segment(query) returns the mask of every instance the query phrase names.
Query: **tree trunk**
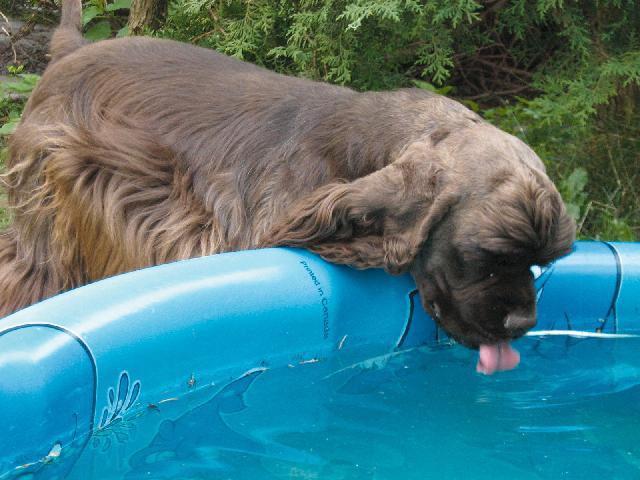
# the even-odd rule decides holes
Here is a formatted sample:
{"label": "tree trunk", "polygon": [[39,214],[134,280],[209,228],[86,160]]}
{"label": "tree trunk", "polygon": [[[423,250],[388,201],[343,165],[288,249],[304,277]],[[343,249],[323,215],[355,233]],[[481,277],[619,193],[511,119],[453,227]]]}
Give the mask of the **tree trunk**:
{"label": "tree trunk", "polygon": [[158,28],[166,17],[168,0],[132,0],[128,22],[129,35],[141,35],[146,27],[153,29]]}

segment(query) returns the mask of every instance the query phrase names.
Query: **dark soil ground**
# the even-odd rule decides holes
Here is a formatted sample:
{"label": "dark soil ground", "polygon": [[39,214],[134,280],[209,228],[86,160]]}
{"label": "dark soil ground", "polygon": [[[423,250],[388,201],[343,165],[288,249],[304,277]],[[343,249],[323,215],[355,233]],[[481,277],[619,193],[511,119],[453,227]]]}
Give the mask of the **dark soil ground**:
{"label": "dark soil ground", "polygon": [[34,73],[42,73],[48,62],[48,45],[54,26],[38,24],[31,20],[26,21],[0,17],[0,75],[7,75],[9,66],[23,66],[25,72]]}
{"label": "dark soil ground", "polygon": [[52,32],[57,24],[59,8],[52,0],[0,0],[0,75],[6,75],[10,66],[23,66],[23,72],[41,74],[48,63],[48,47]]}

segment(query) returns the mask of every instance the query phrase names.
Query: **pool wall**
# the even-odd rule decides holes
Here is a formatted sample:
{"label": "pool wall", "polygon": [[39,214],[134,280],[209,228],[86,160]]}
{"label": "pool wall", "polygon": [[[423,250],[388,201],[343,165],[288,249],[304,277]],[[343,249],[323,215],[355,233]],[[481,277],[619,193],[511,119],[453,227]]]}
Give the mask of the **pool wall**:
{"label": "pool wall", "polygon": [[[424,311],[410,276],[392,277],[379,270],[360,271],[328,263],[306,251],[294,249],[272,249],[218,255],[169,264],[118,276],[62,294],[0,320],[0,479],[28,473],[38,478],[62,478],[71,463],[60,458],[76,458],[91,434],[96,434],[127,418],[182,393],[225,382],[250,383],[261,371],[276,366],[294,366],[318,362],[337,351],[367,351],[367,355],[378,355],[413,346],[448,340]],[[534,268],[539,299],[537,330],[584,332],[590,334],[640,334],[640,244],[625,243],[577,242],[575,252],[544,269]]]}

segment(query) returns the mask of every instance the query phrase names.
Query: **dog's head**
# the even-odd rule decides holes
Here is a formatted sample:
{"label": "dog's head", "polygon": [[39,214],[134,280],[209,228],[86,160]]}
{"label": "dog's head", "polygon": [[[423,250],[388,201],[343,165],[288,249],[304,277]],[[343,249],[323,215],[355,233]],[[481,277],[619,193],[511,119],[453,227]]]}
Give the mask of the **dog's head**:
{"label": "dog's head", "polygon": [[411,144],[387,167],[351,182],[324,186],[300,202],[273,231],[272,244],[299,246],[311,249],[332,262],[348,264],[358,268],[381,267],[394,274],[410,272],[417,284],[424,307],[453,338],[472,348],[520,337],[535,324],[535,293],[530,266],[546,264],[571,251],[575,235],[574,223],[567,214],[560,195],[545,173],[541,161],[526,145],[514,137],[482,122],[463,132],[437,131]]}

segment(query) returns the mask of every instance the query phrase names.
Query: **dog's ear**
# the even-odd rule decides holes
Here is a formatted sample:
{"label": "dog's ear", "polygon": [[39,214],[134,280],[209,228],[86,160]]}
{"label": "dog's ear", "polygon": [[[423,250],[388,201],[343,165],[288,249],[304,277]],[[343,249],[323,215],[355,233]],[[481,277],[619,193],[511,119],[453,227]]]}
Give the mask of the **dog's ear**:
{"label": "dog's ear", "polygon": [[417,209],[417,213],[422,214],[414,222],[410,222],[401,227],[398,233],[391,234],[387,233],[383,237],[384,262],[381,266],[390,273],[397,274],[406,272],[435,227],[440,223],[453,206],[459,199],[459,192],[445,188],[437,191],[437,195],[424,207]]}
{"label": "dog's ear", "polygon": [[359,268],[381,267],[394,274],[402,273],[407,270],[432,229],[444,216],[457,199],[457,195],[450,191],[444,170],[437,159],[428,157],[429,151],[422,143],[411,147],[395,162],[371,174],[348,183],[334,183],[319,188],[297,203],[286,218],[275,226],[264,246],[296,246],[310,249],[331,262],[346,264]]}

